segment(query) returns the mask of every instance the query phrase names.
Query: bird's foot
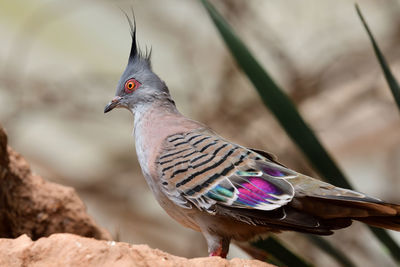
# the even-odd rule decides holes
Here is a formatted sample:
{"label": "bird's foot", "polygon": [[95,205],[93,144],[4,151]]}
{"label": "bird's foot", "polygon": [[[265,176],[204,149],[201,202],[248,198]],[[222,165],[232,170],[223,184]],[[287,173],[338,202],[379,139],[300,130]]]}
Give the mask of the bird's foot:
{"label": "bird's foot", "polygon": [[216,250],[212,251],[209,255],[210,257],[215,256],[220,256],[222,258],[226,258],[227,254],[227,252],[222,250],[224,249],[223,248],[222,243],[221,244]]}

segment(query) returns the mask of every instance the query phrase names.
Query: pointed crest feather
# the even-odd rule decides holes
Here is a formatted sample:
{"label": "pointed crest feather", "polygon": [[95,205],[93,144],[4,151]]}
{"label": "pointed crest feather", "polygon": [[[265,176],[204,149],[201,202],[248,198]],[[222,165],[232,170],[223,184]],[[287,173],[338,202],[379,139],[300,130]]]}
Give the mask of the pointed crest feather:
{"label": "pointed crest feather", "polygon": [[131,7],[132,20],[129,16],[125,11],[121,9],[121,10],[124,14],[126,17],[130,27],[130,32],[132,39],[131,49],[129,58],[129,62],[133,62],[135,57],[138,55],[137,45],[136,40],[136,22],[134,12],[132,8]]}
{"label": "pointed crest feather", "polygon": [[139,48],[136,39],[136,22],[134,12],[132,7],[131,10],[131,18],[125,11],[121,9],[127,19],[127,20],[129,24],[132,41],[128,64],[140,59],[142,59],[146,60],[150,65],[151,49],[152,51],[151,46],[149,50],[146,46],[146,48],[145,53],[142,53]]}

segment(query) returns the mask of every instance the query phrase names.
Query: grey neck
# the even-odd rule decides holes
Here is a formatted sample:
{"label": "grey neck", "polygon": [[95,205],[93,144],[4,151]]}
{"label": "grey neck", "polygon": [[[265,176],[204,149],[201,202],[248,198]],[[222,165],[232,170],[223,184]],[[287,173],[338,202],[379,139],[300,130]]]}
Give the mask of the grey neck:
{"label": "grey neck", "polygon": [[158,189],[153,183],[151,177],[151,168],[148,166],[154,161],[153,159],[158,147],[161,146],[162,141],[168,133],[168,127],[165,125],[169,125],[175,120],[172,118],[176,118],[182,116],[176,108],[174,103],[165,99],[161,101],[157,100],[152,102],[142,103],[136,106],[132,112],[134,112],[134,134],[138,159],[144,175],[151,188],[157,195]]}
{"label": "grey neck", "polygon": [[163,120],[164,118],[169,117],[168,115],[178,116],[182,116],[177,109],[174,102],[169,98],[162,99],[158,99],[151,102],[144,102],[136,106],[131,110],[134,115],[134,134],[136,138],[139,133],[140,136],[142,127],[148,128],[149,124],[157,125],[159,120]]}

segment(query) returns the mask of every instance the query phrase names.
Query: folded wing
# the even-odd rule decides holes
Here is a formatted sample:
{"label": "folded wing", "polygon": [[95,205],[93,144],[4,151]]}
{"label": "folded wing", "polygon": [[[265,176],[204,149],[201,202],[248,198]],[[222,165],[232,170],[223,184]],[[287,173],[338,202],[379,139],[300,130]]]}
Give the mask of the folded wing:
{"label": "folded wing", "polygon": [[212,212],[215,204],[236,208],[267,210],[273,210],[285,205],[292,200],[294,193],[293,187],[285,178],[295,177],[296,173],[267,159],[254,151],[231,143],[216,136],[193,132],[192,133],[180,134],[171,136],[166,140],[165,151],[158,159],[164,190],[167,195],[177,203],[185,207],[192,204],[201,209]]}
{"label": "folded wing", "polygon": [[266,152],[248,149],[229,142],[216,135],[206,132],[195,131],[173,135],[165,140],[164,149],[157,161],[162,182],[162,187],[165,194],[178,205],[185,208],[191,208],[195,207],[213,214],[222,214],[250,224],[265,226],[274,226],[282,230],[291,230],[321,234],[330,234],[332,230],[349,226],[352,220],[358,220],[372,225],[396,230],[400,230],[400,205],[386,204],[380,200],[355,191],[336,187],[332,185],[298,173],[291,170],[278,163],[273,156]]}

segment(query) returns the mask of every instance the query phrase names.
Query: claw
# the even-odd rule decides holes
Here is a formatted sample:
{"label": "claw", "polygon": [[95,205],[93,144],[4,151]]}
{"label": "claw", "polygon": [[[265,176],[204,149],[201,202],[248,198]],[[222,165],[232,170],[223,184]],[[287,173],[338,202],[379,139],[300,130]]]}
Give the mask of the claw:
{"label": "claw", "polygon": [[222,258],[226,258],[227,254],[227,252],[225,251],[223,251],[223,247],[222,242],[220,242],[220,246],[214,251],[209,254],[210,257],[215,256],[220,256]]}

